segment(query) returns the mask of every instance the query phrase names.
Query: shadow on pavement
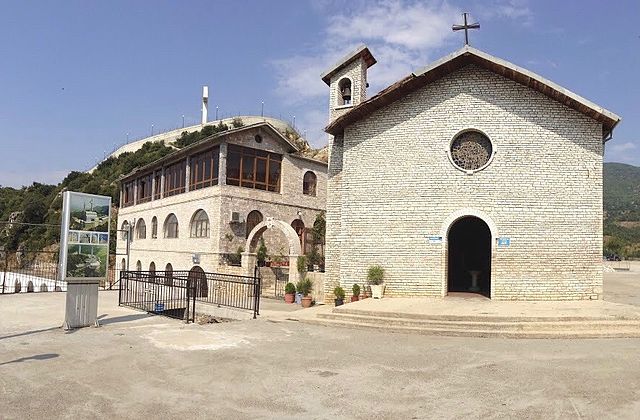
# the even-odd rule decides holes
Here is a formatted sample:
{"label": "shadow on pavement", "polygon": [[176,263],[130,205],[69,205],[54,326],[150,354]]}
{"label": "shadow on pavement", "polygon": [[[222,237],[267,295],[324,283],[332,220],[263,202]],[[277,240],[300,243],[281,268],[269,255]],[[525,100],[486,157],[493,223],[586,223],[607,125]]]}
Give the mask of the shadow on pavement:
{"label": "shadow on pavement", "polygon": [[52,327],[43,329],[24,332],[0,337],[0,340],[12,338],[29,335],[50,331],[62,329],[61,328],[60,326],[57,327]]}
{"label": "shadow on pavement", "polygon": [[46,353],[44,354],[40,354],[27,357],[24,357],[10,361],[6,362],[0,363],[0,366],[12,363],[19,363],[31,360],[45,360],[59,357],[59,354],[55,353]]}
{"label": "shadow on pavement", "polygon": [[149,318],[155,316],[150,314],[145,313],[143,314],[139,314],[122,316],[110,318],[102,319],[108,315],[102,315],[97,319],[101,319],[100,325],[106,325],[123,322],[134,321],[140,319]]}

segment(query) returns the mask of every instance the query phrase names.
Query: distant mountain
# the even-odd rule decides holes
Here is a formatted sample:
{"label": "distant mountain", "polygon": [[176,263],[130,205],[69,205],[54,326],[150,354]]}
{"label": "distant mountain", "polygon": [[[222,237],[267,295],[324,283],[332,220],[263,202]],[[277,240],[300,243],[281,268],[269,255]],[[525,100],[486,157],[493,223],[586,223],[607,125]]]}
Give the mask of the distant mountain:
{"label": "distant mountain", "polygon": [[603,171],[604,183],[604,216],[605,252],[622,254],[629,257],[640,258],[640,167],[619,163],[605,163]]}

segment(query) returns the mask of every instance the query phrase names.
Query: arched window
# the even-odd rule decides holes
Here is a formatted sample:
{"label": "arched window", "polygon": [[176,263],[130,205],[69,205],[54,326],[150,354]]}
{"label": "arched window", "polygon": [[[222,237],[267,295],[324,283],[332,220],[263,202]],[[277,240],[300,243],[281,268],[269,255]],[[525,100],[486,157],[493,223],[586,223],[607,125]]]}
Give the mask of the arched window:
{"label": "arched window", "polygon": [[346,105],[350,105],[352,102],[352,87],[351,80],[347,78],[344,78],[339,81],[338,86],[339,91],[337,96],[338,100],[338,106]]}
{"label": "arched window", "polygon": [[248,238],[250,233],[259,223],[263,221],[263,216],[259,211],[255,210],[253,210],[247,215],[246,224],[246,234],[245,238]]}
{"label": "arched window", "polygon": [[164,225],[164,238],[178,238],[178,220],[176,216],[172,213],[166,218]]}
{"label": "arched window", "polygon": [[20,293],[21,291],[21,283],[17,280],[16,279],[14,286],[14,292],[16,293]]}
{"label": "arched window", "polygon": [[136,264],[136,271],[142,271],[142,265],[140,260],[138,260]]}
{"label": "arched window", "polygon": [[209,218],[204,210],[198,210],[194,215],[191,222],[191,237],[198,238],[204,238],[209,237]]}
{"label": "arched window", "polygon": [[303,194],[305,195],[316,196],[316,191],[317,177],[313,172],[309,171],[305,173],[303,180]]}
{"label": "arched window", "polygon": [[154,239],[158,238],[157,237],[157,227],[158,223],[157,221],[157,217],[154,216],[152,219],[152,228],[151,237]]}
{"label": "arched window", "polygon": [[305,229],[305,226],[303,221],[299,219],[295,219],[291,224],[292,227],[296,232],[298,236],[303,250],[304,250],[304,245],[303,241]]}
{"label": "arched window", "polygon": [[146,239],[146,225],[143,219],[141,217],[136,224],[136,239]]}
{"label": "arched window", "polygon": [[127,240],[128,238],[129,229],[129,225],[128,221],[124,221],[121,226],[121,239],[123,240]]}
{"label": "arched window", "polygon": [[32,281],[29,281],[27,285],[27,292],[30,293],[34,292],[34,285]]}
{"label": "arched window", "polygon": [[121,271],[125,271],[126,269],[126,262],[125,258],[122,258],[121,263],[120,269]]}
{"label": "arched window", "polygon": [[149,272],[150,280],[153,282],[155,282],[155,274],[156,270],[155,263],[153,262],[151,262],[149,266]]}
{"label": "arched window", "polygon": [[173,268],[171,263],[167,263],[165,267],[165,285],[172,285],[173,283],[173,278],[172,280],[173,272]]}
{"label": "arched window", "polygon": [[40,286],[40,290],[38,291],[43,292],[48,292],[48,287],[46,283],[42,283]]}

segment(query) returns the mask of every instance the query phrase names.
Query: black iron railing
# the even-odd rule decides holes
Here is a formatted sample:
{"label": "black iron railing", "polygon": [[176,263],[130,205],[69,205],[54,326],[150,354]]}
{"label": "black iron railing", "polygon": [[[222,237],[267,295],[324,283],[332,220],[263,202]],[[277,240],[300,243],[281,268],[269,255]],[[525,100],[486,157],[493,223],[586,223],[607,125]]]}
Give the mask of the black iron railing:
{"label": "black iron railing", "polygon": [[133,308],[190,322],[195,322],[195,283],[186,276],[181,276],[171,272],[121,271],[119,283],[119,305]]}
{"label": "black iron railing", "polygon": [[62,291],[66,290],[66,284],[58,280],[58,252],[40,251],[19,250],[17,251],[4,251],[0,252],[0,294],[27,292],[35,292]]}
{"label": "black iron railing", "polygon": [[188,278],[192,280],[194,287],[195,299],[198,301],[225,307],[247,310],[252,311],[254,319],[259,314],[259,310],[261,290],[261,279],[257,267],[255,267],[253,276],[244,276],[228,274],[199,271],[174,271],[173,275],[183,279]]}

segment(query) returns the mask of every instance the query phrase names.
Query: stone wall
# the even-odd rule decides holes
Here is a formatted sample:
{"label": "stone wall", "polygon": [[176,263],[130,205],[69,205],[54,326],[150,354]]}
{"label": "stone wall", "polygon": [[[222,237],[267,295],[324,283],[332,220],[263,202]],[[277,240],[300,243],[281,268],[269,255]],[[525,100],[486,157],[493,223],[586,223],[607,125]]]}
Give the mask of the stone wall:
{"label": "stone wall", "polygon": [[[471,214],[482,217],[492,229],[492,248],[491,298],[504,300],[571,299],[594,299],[602,297],[602,125],[586,116],[523,86],[486,70],[470,65],[414,92],[348,127],[345,132],[343,148],[334,140],[331,150],[327,223],[327,279],[325,290],[328,301],[337,280],[345,287],[365,281],[369,265],[380,264],[386,269],[386,296],[444,296],[447,292],[446,256],[448,228],[457,218]],[[485,169],[470,175],[454,167],[447,153],[451,141],[461,131],[470,128],[480,130],[490,138],[496,152],[492,162]],[[496,237],[510,237],[509,247],[496,247]],[[428,236],[443,236],[442,244],[429,244]]]}

